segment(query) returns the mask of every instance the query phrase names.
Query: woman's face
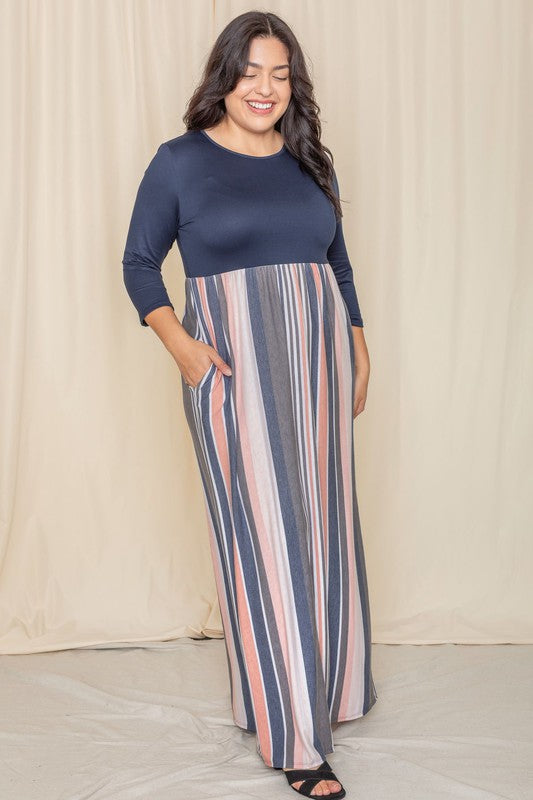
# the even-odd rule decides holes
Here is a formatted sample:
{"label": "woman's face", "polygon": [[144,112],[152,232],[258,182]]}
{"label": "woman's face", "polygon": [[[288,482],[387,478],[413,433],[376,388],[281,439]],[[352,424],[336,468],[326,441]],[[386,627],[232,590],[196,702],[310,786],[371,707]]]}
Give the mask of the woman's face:
{"label": "woman's face", "polygon": [[[243,75],[232,92],[225,96],[226,112],[234,123],[252,132],[263,133],[271,129],[287,109],[291,96],[287,47],[276,38],[272,37],[267,38],[257,37],[251,41],[248,58],[248,63]],[[258,101],[263,104],[270,104],[266,109],[255,109],[250,105],[250,101]]]}

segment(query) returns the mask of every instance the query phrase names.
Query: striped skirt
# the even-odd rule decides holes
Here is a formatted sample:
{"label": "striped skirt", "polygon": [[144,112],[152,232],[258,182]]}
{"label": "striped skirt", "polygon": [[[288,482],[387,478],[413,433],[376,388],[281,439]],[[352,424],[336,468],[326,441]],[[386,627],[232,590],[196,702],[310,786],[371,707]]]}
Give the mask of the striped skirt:
{"label": "striped skirt", "polygon": [[371,630],[365,563],[356,494],[353,443],[353,415],[355,364],[351,321],[330,264],[302,262],[245,267],[205,277],[185,277],[186,301],[182,324],[191,336],[214,347],[233,371],[228,377],[212,363],[196,387],[189,387],[182,377],[184,408],[201,474],[215,578],[224,631],[234,724],[257,734],[257,750],[268,767],[305,768],[318,765],[334,750],[331,723],[362,717],[378,699],[371,672]]}

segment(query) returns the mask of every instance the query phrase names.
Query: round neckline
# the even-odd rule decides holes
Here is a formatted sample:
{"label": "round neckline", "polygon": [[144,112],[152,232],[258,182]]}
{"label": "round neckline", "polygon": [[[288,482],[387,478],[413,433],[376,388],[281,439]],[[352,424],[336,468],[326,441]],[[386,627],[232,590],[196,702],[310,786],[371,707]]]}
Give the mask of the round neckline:
{"label": "round neckline", "polygon": [[286,149],[285,142],[280,149],[275,153],[263,156],[255,156],[238,152],[224,146],[217,142],[202,129],[198,129],[201,134],[203,134],[206,139],[215,146],[227,152],[239,157],[257,160],[262,160],[274,158],[284,153]]}

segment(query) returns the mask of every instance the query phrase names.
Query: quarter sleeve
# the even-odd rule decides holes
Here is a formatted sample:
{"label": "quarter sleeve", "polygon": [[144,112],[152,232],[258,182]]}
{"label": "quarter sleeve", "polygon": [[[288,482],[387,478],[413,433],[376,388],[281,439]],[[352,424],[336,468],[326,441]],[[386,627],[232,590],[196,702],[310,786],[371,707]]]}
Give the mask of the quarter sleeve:
{"label": "quarter sleeve", "polygon": [[133,208],[122,261],[124,283],[130,298],[138,313],[141,325],[148,327],[145,316],[160,306],[169,306],[174,309],[163,280],[161,270],[162,264],[177,236],[179,220],[178,194],[172,154],[167,144],[162,143],[146,168],[139,186]]}
{"label": "quarter sleeve", "polygon": [[[363,320],[361,314],[357,295],[354,283],[353,271],[347,251],[345,243],[342,223],[342,219],[337,220],[335,236],[328,249],[327,254],[328,261],[331,265],[342,295],[347,307],[352,325],[359,327],[363,327]],[[339,186],[337,177],[334,170],[334,186],[337,196],[339,196]]]}

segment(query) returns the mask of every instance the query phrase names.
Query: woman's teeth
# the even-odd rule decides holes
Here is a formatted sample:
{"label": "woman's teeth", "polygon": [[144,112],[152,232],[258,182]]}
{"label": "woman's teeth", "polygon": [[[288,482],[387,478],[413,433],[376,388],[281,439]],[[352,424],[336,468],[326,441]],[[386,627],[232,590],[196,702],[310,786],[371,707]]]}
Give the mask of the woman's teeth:
{"label": "woman's teeth", "polygon": [[268,111],[273,107],[273,103],[261,103],[250,101],[246,101],[249,106],[254,109],[258,111],[264,111],[262,112]]}

